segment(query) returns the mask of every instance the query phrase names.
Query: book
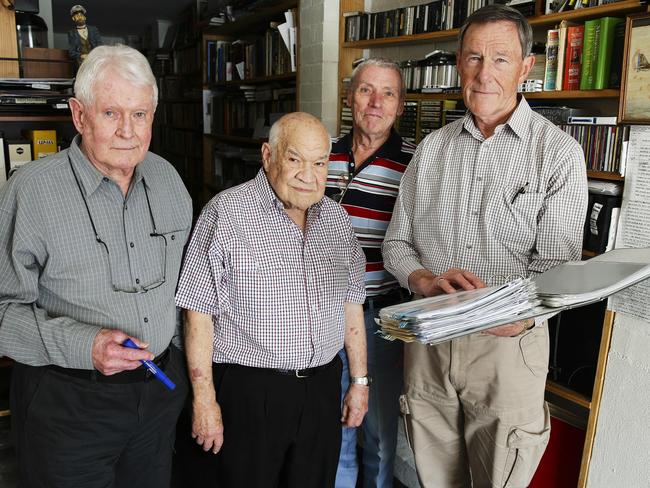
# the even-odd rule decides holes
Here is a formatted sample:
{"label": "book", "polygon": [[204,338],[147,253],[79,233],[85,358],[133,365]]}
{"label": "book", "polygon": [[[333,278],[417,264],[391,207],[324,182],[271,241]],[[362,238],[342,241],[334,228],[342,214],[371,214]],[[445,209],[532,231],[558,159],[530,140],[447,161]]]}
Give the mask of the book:
{"label": "book", "polygon": [[567,36],[564,65],[564,69],[562,87],[563,90],[578,90],[580,87],[580,74],[582,63],[583,44],[584,32],[584,25],[574,25],[567,28]]}
{"label": "book", "polygon": [[558,29],[558,37],[557,60],[557,65],[555,85],[555,90],[559,91],[563,89],[563,83],[565,67],[565,60],[569,23],[567,20],[562,20]]}
{"label": "book", "polygon": [[614,32],[614,38],[611,56],[611,63],[609,83],[609,88],[618,88],[621,86],[622,64],[624,55],[625,37],[625,22],[621,22],[616,25]]}
{"label": "book", "polygon": [[552,29],[547,31],[546,58],[544,85],[544,91],[554,91],[556,81],[558,66],[559,29]]}
{"label": "book", "polygon": [[599,50],[600,34],[600,19],[593,19],[585,22],[584,29],[583,51],[582,64],[580,78],[580,90],[590,90],[594,88],[595,82],[595,67],[597,55]]}
{"label": "book", "polygon": [[596,61],[594,69],[594,89],[603,89],[608,88],[612,58],[615,30],[617,25],[624,22],[621,18],[605,17],[600,19],[600,38],[596,55]]}

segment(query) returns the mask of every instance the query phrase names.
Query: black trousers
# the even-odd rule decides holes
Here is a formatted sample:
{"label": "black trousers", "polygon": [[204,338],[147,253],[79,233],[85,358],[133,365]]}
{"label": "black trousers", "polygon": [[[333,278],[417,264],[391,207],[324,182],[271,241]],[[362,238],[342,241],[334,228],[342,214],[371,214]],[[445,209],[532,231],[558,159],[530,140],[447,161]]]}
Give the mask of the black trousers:
{"label": "black trousers", "polygon": [[47,367],[33,367],[16,363],[13,369],[11,392],[12,427],[19,466],[21,488],[72,488],[139,487],[164,488],[169,486],[172,454],[176,421],[188,392],[188,381],[184,359],[179,351],[171,345],[169,360],[164,371],[178,386],[171,392],[153,378],[129,384],[106,384],[87,379],[72,377]]}
{"label": "black trousers", "polygon": [[330,365],[309,378],[299,378],[261,369],[229,364],[214,364],[213,369],[214,383],[222,412],[224,427],[224,443],[217,457],[219,488],[330,488],[334,486],[341,441],[341,427],[340,388],[341,362],[337,355]]}

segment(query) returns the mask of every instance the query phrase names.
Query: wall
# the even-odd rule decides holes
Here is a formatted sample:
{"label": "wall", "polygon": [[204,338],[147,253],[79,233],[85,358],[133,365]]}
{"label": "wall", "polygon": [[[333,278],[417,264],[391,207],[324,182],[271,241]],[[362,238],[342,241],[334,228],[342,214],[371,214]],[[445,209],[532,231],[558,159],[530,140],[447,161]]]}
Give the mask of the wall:
{"label": "wall", "polygon": [[607,366],[601,406],[587,486],[591,488],[616,487],[642,488],[650,486],[650,465],[648,461],[648,453],[650,449],[650,440],[647,427],[650,420],[650,323],[617,313],[613,332],[612,341]]}
{"label": "wall", "polygon": [[337,117],[338,34],[339,30],[338,20],[339,6],[339,0],[300,0],[300,29],[299,37],[300,47],[300,110],[310,113],[321,119],[331,134],[335,134]]}

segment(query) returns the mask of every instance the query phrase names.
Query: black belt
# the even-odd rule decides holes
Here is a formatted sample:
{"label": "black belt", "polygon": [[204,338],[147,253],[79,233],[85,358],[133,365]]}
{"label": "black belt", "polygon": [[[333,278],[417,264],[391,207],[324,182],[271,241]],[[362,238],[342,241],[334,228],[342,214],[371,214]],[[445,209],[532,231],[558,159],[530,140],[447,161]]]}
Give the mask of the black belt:
{"label": "black belt", "polygon": [[[55,365],[49,365],[48,368],[58,373],[73,377],[101,383],[120,384],[127,384],[147,381],[153,376],[151,372],[142,365],[134,370],[124,371],[111,375],[104,375],[96,370],[76,369],[62,367]],[[165,349],[161,354],[156,357],[153,361],[160,369],[164,371],[170,359],[170,346]]]}
{"label": "black belt", "polygon": [[293,376],[297,378],[306,378],[314,376],[319,373],[331,366],[333,362],[337,360],[338,356],[336,356],[333,360],[326,364],[314,367],[302,369],[286,369],[264,368],[255,368],[268,372],[288,376]]}
{"label": "black belt", "polygon": [[363,305],[364,310],[365,310],[371,307],[377,311],[382,308],[402,302],[406,300],[409,295],[400,288],[392,291],[388,293],[381,295],[368,297]]}

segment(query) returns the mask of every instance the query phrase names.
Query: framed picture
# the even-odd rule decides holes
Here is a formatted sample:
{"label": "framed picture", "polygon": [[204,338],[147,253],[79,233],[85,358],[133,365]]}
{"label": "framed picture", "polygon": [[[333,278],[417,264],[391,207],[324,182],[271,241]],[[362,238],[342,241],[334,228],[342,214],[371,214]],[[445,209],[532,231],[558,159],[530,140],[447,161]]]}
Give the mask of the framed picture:
{"label": "framed picture", "polygon": [[620,123],[639,124],[650,124],[650,13],[644,13],[628,17],[626,23],[625,44],[618,119]]}

